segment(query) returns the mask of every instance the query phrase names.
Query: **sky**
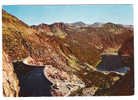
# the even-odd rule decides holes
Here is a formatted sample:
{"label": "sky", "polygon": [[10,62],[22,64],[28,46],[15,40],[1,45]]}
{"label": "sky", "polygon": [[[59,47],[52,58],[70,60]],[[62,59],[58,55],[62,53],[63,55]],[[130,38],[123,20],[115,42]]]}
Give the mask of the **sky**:
{"label": "sky", "polygon": [[3,5],[5,6],[1,7],[9,13],[15,16],[24,22],[29,25],[37,25],[42,23],[51,24],[57,22],[71,23],[79,21],[81,21],[87,24],[92,24],[96,22],[100,22],[105,23],[110,22],[118,24],[133,25],[133,6],[131,5],[45,5],[41,6],[35,5],[34,6],[30,5]]}

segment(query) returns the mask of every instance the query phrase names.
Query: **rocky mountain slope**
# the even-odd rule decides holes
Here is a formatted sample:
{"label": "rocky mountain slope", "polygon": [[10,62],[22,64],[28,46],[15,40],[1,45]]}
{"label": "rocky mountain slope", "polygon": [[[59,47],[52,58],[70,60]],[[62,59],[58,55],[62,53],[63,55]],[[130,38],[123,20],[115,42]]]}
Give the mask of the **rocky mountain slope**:
{"label": "rocky mountain slope", "polygon": [[[51,33],[55,33],[52,35],[56,35],[60,37],[61,37],[60,33],[61,35],[62,32],[62,37],[64,37],[65,40],[69,42],[73,40],[75,43],[79,45],[79,44],[84,46],[85,45],[95,48],[104,53],[109,52],[113,53],[117,53],[118,51],[118,50],[125,41],[126,40],[130,37],[133,36],[133,30],[132,30],[121,25],[110,23],[103,24],[101,27],[83,27],[74,27],[67,24],[61,23],[54,23],[56,24],[49,25],[45,24],[41,24],[37,26],[31,26],[32,28],[40,31],[41,32],[45,32],[48,36],[49,34],[49,30]],[[55,31],[52,30],[55,29]],[[60,34],[58,35],[59,32]]]}
{"label": "rocky mountain slope", "polygon": [[17,77],[15,71],[14,73],[14,68],[12,64],[12,62],[10,62],[9,57],[4,51],[3,54],[2,59],[3,63],[3,66],[2,64],[3,68],[3,95],[7,97],[18,97],[19,96],[19,92],[20,88],[19,85],[19,81]]}
{"label": "rocky mountain slope", "polygon": [[[32,65],[36,67],[45,66],[44,72],[46,78],[50,80],[53,84],[53,87],[51,93],[54,96],[66,96],[73,95],[71,96],[82,95],[84,96],[89,95],[94,95],[96,91],[100,91],[104,89],[107,89],[113,86],[119,79],[123,77],[122,75],[112,72],[106,73],[97,71],[96,67],[100,63],[101,59],[101,53],[118,53],[118,49],[120,49],[124,43],[129,37],[133,36],[133,30],[130,30],[120,25],[112,24],[114,23],[108,23],[101,26],[103,27],[75,27],[71,25],[63,23],[55,23],[51,25],[44,24],[29,26],[10,14],[3,10],[2,13],[2,33],[3,39],[2,37],[3,45],[3,55],[8,55],[8,58],[2,59],[4,60],[8,59],[12,64],[12,62],[16,63],[20,61],[24,63],[24,64],[28,66]],[[24,66],[17,64],[11,72],[15,72],[13,71],[14,69],[18,77],[13,80],[22,80],[18,76],[22,76],[29,71]],[[7,86],[3,83],[4,92],[6,92]],[[5,61],[5,67],[9,63]],[[9,76],[2,76],[6,79]],[[18,85],[13,89],[17,90]],[[7,96],[12,96],[10,95],[4,95]]]}
{"label": "rocky mountain slope", "polygon": [[134,40],[133,36],[127,39],[119,50],[120,51],[118,51],[120,55],[130,56],[134,56]]}

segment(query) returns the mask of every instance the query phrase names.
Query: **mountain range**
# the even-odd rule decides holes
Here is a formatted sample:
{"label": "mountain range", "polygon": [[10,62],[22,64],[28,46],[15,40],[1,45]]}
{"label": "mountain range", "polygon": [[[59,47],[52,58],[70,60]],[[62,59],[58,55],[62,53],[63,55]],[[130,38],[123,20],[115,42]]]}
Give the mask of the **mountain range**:
{"label": "mountain range", "polygon": [[[133,43],[133,26],[126,26],[118,24],[110,23],[99,23],[97,22],[93,24],[89,25],[82,22],[70,23],[55,23],[50,25],[43,23],[42,24],[29,26],[16,17],[10,14],[3,10],[2,11],[2,25],[3,59],[3,71],[4,75],[3,82],[3,94],[6,96],[20,96],[19,94],[20,90],[19,90],[21,82],[19,76],[24,76],[24,73],[28,72],[28,70],[21,70],[21,68],[16,66],[16,68],[11,63],[21,61],[28,65],[34,65],[38,67],[41,66],[46,66],[50,65],[52,67],[47,67],[48,71],[44,71],[50,76],[46,76],[53,84],[57,86],[57,88],[53,88],[54,93],[53,96],[64,96],[68,94],[68,96],[74,96],[79,95],[83,96],[90,95],[117,95],[118,89],[112,92],[108,92],[113,88],[120,88],[125,79],[129,78],[133,79],[133,72],[134,68],[133,59],[134,55],[133,48],[134,50]],[[131,69],[129,73],[125,75],[121,75],[117,73],[111,72],[106,73],[97,71],[96,68],[102,59],[102,54],[113,54],[121,56],[125,56],[122,61],[124,62],[125,66],[129,66]],[[127,92],[122,95],[131,95],[134,93]],[[128,89],[133,91],[133,88],[123,87]],[[114,85],[119,81],[119,85]],[[13,80],[16,80],[14,84]],[[13,70],[17,69],[17,71]],[[103,91],[106,90],[106,92]]]}

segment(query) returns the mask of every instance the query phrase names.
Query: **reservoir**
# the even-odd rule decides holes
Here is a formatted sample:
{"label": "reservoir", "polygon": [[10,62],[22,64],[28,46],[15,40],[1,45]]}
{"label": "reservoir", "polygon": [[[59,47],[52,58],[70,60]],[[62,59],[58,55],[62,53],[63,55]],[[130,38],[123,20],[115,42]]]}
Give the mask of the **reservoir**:
{"label": "reservoir", "polygon": [[48,96],[52,96],[50,91],[51,89],[51,87],[52,83],[45,77],[44,72],[44,65],[43,67],[41,66],[33,66],[24,64],[21,60],[20,62],[13,63],[15,71],[17,74],[18,80],[19,78],[20,91],[19,95],[23,97],[28,97],[26,96],[33,97]]}
{"label": "reservoir", "polygon": [[102,55],[102,60],[100,64],[98,65],[97,70],[99,71],[112,72],[127,73],[130,69],[130,68],[124,65],[121,59],[121,56],[117,55],[105,54],[106,55]]}

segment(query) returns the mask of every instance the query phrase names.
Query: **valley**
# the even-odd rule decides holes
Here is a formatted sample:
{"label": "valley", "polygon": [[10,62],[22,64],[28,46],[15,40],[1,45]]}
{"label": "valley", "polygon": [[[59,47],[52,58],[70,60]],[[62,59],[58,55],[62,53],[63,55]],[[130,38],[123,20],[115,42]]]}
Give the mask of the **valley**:
{"label": "valley", "polygon": [[[131,90],[126,92],[122,92],[122,95],[134,95],[134,59],[133,27],[118,24],[110,23],[96,23],[89,25],[81,22],[71,23],[54,23],[50,25],[43,23],[42,24],[29,26],[16,17],[8,13],[4,10],[2,10],[2,24],[3,60],[3,94],[7,97],[11,96],[15,97],[38,96],[83,96],[118,95],[119,92],[124,91],[124,89]],[[9,76],[9,72],[11,73]],[[120,90],[120,86],[122,89]]]}

